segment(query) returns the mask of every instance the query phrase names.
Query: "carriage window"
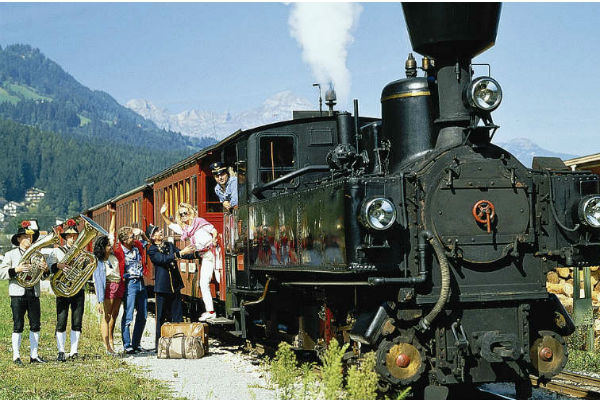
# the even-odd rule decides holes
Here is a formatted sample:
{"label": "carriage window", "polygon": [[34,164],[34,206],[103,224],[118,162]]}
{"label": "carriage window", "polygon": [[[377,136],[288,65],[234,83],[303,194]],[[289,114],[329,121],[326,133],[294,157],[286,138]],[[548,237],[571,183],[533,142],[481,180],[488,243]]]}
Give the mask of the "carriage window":
{"label": "carriage window", "polygon": [[260,178],[262,182],[269,182],[294,170],[295,168],[295,153],[294,138],[290,136],[265,136],[260,138]]}

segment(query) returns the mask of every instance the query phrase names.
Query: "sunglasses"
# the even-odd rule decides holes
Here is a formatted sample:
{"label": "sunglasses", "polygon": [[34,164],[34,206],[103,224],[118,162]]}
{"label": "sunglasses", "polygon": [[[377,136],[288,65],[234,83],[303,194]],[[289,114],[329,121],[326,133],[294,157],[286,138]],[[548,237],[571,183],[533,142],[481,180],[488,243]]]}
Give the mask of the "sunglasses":
{"label": "sunglasses", "polygon": [[190,214],[186,211],[182,211],[178,213],[180,214],[179,215],[183,217],[184,216],[186,216]]}

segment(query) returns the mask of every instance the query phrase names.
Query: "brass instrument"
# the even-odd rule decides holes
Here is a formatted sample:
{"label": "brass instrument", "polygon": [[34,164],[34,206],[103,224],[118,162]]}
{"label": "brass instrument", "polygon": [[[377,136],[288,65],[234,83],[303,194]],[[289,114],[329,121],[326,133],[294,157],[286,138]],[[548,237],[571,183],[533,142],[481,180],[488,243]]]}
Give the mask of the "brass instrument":
{"label": "brass instrument", "polygon": [[51,281],[51,286],[55,294],[60,297],[70,297],[78,293],[92,274],[96,267],[97,263],[96,257],[91,253],[83,249],[99,234],[110,235],[102,227],[84,215],[79,216],[85,221],[84,228],[73,245],[59,262],[60,263],[69,265],[69,268],[56,272]]}
{"label": "brass instrument", "polygon": [[30,288],[36,285],[41,280],[46,264],[45,257],[39,250],[46,247],[52,246],[59,243],[59,235],[53,231],[53,232],[32,244],[24,253],[18,265],[30,264],[29,272],[18,272],[16,275],[16,282],[21,286],[25,288]]}

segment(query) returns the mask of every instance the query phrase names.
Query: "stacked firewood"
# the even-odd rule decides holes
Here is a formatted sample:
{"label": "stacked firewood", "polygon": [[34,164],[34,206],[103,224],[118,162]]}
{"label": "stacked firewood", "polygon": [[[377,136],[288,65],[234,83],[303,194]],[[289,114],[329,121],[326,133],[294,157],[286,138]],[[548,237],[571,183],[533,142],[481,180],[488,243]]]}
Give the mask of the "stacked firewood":
{"label": "stacked firewood", "polygon": [[[549,292],[556,294],[569,313],[573,313],[573,294],[575,289],[573,279],[573,268],[557,268],[547,274],[547,281],[546,285]],[[594,266],[590,267],[591,275],[592,297],[593,306],[596,307],[600,305],[599,299],[600,291],[600,267]],[[580,297],[584,297],[583,276],[583,271],[581,271],[580,282]]]}

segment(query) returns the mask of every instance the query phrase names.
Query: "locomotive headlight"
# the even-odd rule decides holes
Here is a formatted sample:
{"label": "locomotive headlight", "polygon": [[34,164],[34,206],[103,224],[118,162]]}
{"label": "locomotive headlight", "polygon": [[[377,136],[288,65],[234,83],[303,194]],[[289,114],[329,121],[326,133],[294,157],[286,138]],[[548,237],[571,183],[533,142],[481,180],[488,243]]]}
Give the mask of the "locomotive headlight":
{"label": "locomotive headlight", "polygon": [[578,209],[579,219],[585,224],[591,227],[596,228],[600,228],[600,195],[590,195],[585,197],[580,201]]}
{"label": "locomotive headlight", "polygon": [[374,198],[363,202],[360,213],[359,218],[360,221],[365,227],[376,230],[385,230],[391,227],[396,219],[396,208],[392,202],[384,198]]}
{"label": "locomotive headlight", "polygon": [[499,105],[502,99],[502,91],[500,86],[497,81],[489,77],[480,77],[473,80],[467,89],[466,98],[470,106],[477,109],[488,112],[495,110]]}

